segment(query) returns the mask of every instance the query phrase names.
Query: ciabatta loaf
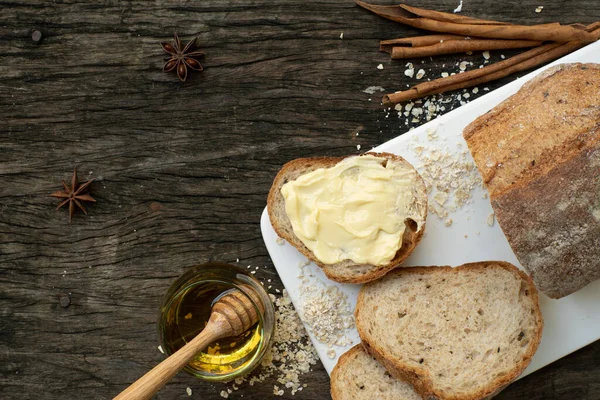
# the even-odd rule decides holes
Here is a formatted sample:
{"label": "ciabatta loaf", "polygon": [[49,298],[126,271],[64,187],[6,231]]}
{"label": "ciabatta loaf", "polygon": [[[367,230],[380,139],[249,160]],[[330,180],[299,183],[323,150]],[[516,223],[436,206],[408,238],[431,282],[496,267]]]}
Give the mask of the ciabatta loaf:
{"label": "ciabatta loaf", "polygon": [[538,293],[531,279],[511,264],[491,261],[467,264],[459,267],[421,267],[395,269],[379,280],[364,285],[360,291],[356,308],[356,325],[363,344],[369,353],[376,357],[395,377],[410,382],[425,399],[462,400],[483,399],[494,395],[519,376],[529,363],[541,340],[543,323],[538,301]]}
{"label": "ciabatta loaf", "polygon": [[320,261],[304,244],[295,234],[290,220],[286,212],[285,200],[281,192],[282,186],[286,183],[295,180],[304,174],[323,168],[333,167],[347,157],[306,158],[299,159],[286,163],[275,178],[268,196],[268,211],[271,223],[277,234],[322,268],[328,278],[339,282],[356,283],[363,283],[379,278],[392,269],[399,266],[412,252],[422,237],[425,227],[425,222],[427,214],[427,194],[424,182],[411,164],[401,157],[390,153],[366,153],[357,157],[369,155],[383,158],[385,163],[394,163],[408,171],[413,171],[416,177],[413,185],[409,189],[412,200],[410,205],[414,218],[408,218],[404,221],[406,226],[401,240],[401,244],[392,260],[388,263],[383,265],[358,264],[349,259],[333,264],[326,264]]}
{"label": "ciabatta loaf", "polygon": [[409,383],[401,381],[391,376],[389,372],[375,359],[367,353],[359,343],[341,356],[331,374],[331,395],[333,400],[423,400]]}
{"label": "ciabatta loaf", "polygon": [[600,64],[562,64],[545,71],[527,83],[515,94],[486,114],[478,118],[463,131],[464,137],[487,187],[497,220],[521,264],[530,274],[539,289],[550,297],[559,298],[575,292],[600,277]]}

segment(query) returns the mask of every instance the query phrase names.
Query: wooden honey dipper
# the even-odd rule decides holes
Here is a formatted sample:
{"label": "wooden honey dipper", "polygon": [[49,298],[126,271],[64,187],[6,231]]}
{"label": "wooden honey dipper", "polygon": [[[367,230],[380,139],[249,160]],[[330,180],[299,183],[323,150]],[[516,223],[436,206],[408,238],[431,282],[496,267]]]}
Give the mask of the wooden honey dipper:
{"label": "wooden honey dipper", "polygon": [[[247,296],[239,290],[235,289],[223,295],[214,305],[208,322],[205,328],[193,339],[140,378],[114,398],[114,400],[136,400],[149,399],[189,362],[195,355],[204,349],[211,343],[221,338],[240,335],[258,322],[258,313],[252,301],[257,305],[262,314],[264,310],[264,305],[252,287],[242,285]],[[252,298],[251,302],[248,296]]]}

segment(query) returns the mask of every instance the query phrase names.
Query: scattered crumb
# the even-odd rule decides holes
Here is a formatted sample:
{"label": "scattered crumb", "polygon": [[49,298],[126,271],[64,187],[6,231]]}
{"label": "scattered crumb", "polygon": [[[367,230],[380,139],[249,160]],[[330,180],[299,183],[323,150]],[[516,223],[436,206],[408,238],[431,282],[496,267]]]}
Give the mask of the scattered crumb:
{"label": "scattered crumb", "polygon": [[407,68],[404,72],[405,75],[411,78],[413,77],[415,72],[414,71],[414,67],[412,63],[408,63],[405,65]]}
{"label": "scattered crumb", "polygon": [[341,39],[343,39],[344,35],[344,33],[342,32],[339,37]]}
{"label": "scattered crumb", "polygon": [[374,94],[378,91],[385,91],[385,89],[383,87],[379,86],[371,86],[362,91],[368,94]]}
{"label": "scattered crumb", "polygon": [[187,387],[186,390],[187,395],[190,396],[192,395],[192,389],[189,387]]}
{"label": "scattered crumb", "polygon": [[442,72],[441,75],[444,79],[445,78],[449,76],[448,72]]}
{"label": "scattered crumb", "polygon": [[236,378],[234,382],[229,384],[227,391],[222,391],[220,396],[227,398],[233,391],[237,391],[244,384],[251,386],[255,384],[264,382],[268,379],[275,379],[279,385],[274,385],[274,395],[283,396],[288,389],[293,396],[308,385],[300,382],[300,377],[310,371],[312,366],[318,362],[318,356],[308,337],[307,333],[299,317],[294,308],[286,290],[284,290],[282,296],[278,297],[271,294],[269,296],[275,306],[276,324],[272,347],[262,361],[260,366],[248,376],[241,378]]}
{"label": "scattered crumb", "polygon": [[425,71],[423,69],[419,69],[418,73],[417,71],[416,79],[421,79],[425,75]]}
{"label": "scattered crumb", "polygon": [[489,51],[485,51],[481,54],[483,55],[484,59],[488,60],[490,59],[490,55]]}
{"label": "scattered crumb", "polygon": [[162,350],[162,345],[161,347],[159,344],[158,349],[162,354],[165,354],[163,348]]}
{"label": "scattered crumb", "polygon": [[544,7],[545,6],[538,6],[535,10],[536,13],[541,13]]}
{"label": "scattered crumb", "polygon": [[333,359],[336,357],[336,353],[335,349],[329,349],[327,352],[327,354],[328,358]]}
{"label": "scattered crumb", "polygon": [[459,68],[461,71],[465,71],[468,64],[468,62],[466,61],[462,61],[461,63],[460,61]]}
{"label": "scattered crumb", "polygon": [[357,150],[360,150],[361,149],[361,145],[359,144],[357,144],[356,147]]}
{"label": "scattered crumb", "polygon": [[435,131],[429,130],[427,135],[429,143],[426,149],[422,146],[416,144],[412,145],[412,149],[417,155],[421,163],[417,167],[426,185],[427,190],[434,200],[429,202],[429,212],[444,220],[447,227],[452,224],[449,214],[472,202],[472,196],[475,188],[482,185],[480,176],[474,163],[468,158],[468,152],[465,148],[457,155],[450,153],[446,147],[440,141]]}
{"label": "scattered crumb", "polygon": [[279,237],[277,237],[276,242],[278,245],[282,245],[286,242],[285,241],[283,238]]}
{"label": "scattered crumb", "polygon": [[453,13],[460,13],[462,11],[463,1],[464,0],[460,0],[460,2],[456,9],[454,9]]}
{"label": "scattered crumb", "polygon": [[505,55],[502,54],[500,55],[501,59],[505,59]]}
{"label": "scattered crumb", "polygon": [[494,225],[495,219],[495,214],[492,212],[493,213],[489,214],[486,220],[486,224],[491,227]]}
{"label": "scattered crumb", "polygon": [[465,234],[464,237],[465,239],[468,238],[468,235]]}
{"label": "scattered crumb", "polygon": [[472,93],[475,94],[477,94],[479,91],[478,87],[476,87],[472,89]]}
{"label": "scattered crumb", "polygon": [[236,262],[239,263],[240,259],[239,261],[239,258],[236,258]]}
{"label": "scattered crumb", "polygon": [[329,345],[346,346],[352,343],[351,339],[347,336],[354,327],[354,314],[347,297],[336,285],[328,285],[314,277],[311,279],[301,272],[299,276],[300,280],[300,289],[302,305],[300,314],[303,321],[319,342]]}
{"label": "scattered crumb", "polygon": [[379,64],[377,67],[377,69],[382,70],[384,68],[383,64]]}

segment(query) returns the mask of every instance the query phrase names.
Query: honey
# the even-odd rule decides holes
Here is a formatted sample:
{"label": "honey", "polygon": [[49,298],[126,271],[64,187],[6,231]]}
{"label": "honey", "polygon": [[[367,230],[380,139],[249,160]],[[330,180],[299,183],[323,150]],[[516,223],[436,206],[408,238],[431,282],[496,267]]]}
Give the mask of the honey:
{"label": "honey", "polygon": [[172,354],[189,342],[202,331],[207,324],[211,314],[212,307],[220,298],[243,285],[246,289],[251,286],[263,301],[263,309],[267,306],[264,312],[259,314],[259,322],[239,336],[223,338],[213,343],[194,357],[184,369],[189,373],[207,380],[227,381],[245,374],[258,364],[265,352],[272,336],[274,314],[272,305],[262,287],[258,282],[239,268],[225,264],[212,263],[196,267],[189,271],[172,286],[164,300],[159,318],[159,332],[163,349],[167,355]]}

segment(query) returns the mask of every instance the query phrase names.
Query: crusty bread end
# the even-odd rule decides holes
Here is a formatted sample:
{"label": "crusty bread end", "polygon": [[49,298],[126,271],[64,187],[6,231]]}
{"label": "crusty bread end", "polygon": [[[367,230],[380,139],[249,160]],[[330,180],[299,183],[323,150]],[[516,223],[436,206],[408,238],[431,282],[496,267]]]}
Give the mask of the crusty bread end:
{"label": "crusty bread end", "polygon": [[341,356],[331,374],[331,395],[333,400],[421,400],[422,398],[409,383],[396,379],[375,359],[366,352],[361,344],[357,344]]}

